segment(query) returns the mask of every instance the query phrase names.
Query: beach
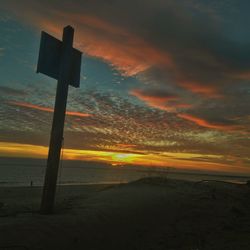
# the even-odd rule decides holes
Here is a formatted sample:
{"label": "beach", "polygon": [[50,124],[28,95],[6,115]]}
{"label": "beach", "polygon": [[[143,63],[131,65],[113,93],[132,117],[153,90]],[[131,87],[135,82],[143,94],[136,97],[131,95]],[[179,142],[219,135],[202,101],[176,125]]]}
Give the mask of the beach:
{"label": "beach", "polygon": [[250,247],[250,187],[246,184],[236,184],[219,181],[199,181],[199,182],[169,179],[160,177],[149,177],[125,184],[113,184],[61,186],[57,188],[57,197],[54,215],[39,215],[39,207],[41,195],[41,187],[0,187],[0,249],[66,249],[138,249],[201,250],[205,249],[214,250],[246,250]]}

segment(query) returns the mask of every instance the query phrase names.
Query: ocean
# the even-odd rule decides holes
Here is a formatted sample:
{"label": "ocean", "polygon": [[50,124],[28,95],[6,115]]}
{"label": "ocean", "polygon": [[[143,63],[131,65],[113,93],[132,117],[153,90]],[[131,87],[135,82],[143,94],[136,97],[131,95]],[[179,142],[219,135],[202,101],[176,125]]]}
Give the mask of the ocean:
{"label": "ocean", "polygon": [[[92,162],[72,161],[62,161],[59,168],[58,179],[58,185],[74,185],[97,184],[125,183],[148,177],[159,176],[174,179],[178,179],[194,181],[210,180],[223,181],[243,184],[250,180],[250,176],[241,176],[227,175],[219,173],[205,173],[201,172],[197,173],[191,172],[183,172],[174,168],[162,169],[151,167],[152,168],[135,166],[112,166],[108,164]],[[31,182],[33,186],[43,186],[46,167],[46,160],[36,159],[10,158],[0,158],[0,186],[31,186]]]}

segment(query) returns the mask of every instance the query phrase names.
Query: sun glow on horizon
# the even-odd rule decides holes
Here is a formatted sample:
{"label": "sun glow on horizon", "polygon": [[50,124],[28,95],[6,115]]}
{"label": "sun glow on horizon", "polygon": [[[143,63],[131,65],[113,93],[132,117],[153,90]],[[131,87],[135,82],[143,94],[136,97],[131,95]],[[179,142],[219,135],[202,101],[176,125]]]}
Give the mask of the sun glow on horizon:
{"label": "sun glow on horizon", "polygon": [[114,154],[112,157],[112,161],[113,160],[116,162],[123,162],[128,164],[131,163],[135,163],[133,162],[137,159],[135,158],[139,156],[131,153],[116,153],[118,154]]}
{"label": "sun glow on horizon", "polygon": [[[173,167],[181,169],[198,170],[206,170],[227,172],[236,173],[246,173],[250,174],[250,170],[248,168],[239,166],[235,167],[221,162],[221,156],[215,155],[205,155],[189,153],[180,153],[164,152],[159,154],[149,153],[128,153],[112,151],[92,150],[70,149],[63,149],[63,159],[66,160],[92,161],[108,163],[113,166],[124,165],[138,165],[146,167]],[[44,146],[35,145],[4,142],[0,142],[0,157],[9,157],[32,158],[40,158],[44,159],[47,158],[48,151],[48,147]],[[202,156],[205,159],[201,159]]]}

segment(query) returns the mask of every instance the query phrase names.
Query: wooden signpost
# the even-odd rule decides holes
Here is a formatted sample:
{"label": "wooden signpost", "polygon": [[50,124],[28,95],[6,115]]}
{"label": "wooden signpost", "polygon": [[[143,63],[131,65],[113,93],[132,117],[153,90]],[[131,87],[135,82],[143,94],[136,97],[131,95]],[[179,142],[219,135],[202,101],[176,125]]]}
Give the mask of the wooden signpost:
{"label": "wooden signpost", "polygon": [[52,127],[50,141],[48,157],[43,191],[40,211],[44,214],[48,214],[53,213],[57,179],[63,136],[64,125],[68,91],[68,85],[78,88],[80,84],[81,52],[72,47],[73,45],[74,29],[70,26],[64,27],[62,41],[59,40],[44,32],[42,32],[37,70],[37,73],[42,73],[58,80],[56,94]]}

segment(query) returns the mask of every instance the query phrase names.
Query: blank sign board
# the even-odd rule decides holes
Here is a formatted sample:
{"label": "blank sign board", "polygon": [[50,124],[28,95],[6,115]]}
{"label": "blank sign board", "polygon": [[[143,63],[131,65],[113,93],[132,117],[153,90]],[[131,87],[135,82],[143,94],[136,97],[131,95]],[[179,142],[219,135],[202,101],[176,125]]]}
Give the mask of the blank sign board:
{"label": "blank sign board", "polygon": [[[60,67],[62,54],[62,42],[45,32],[42,32],[41,39],[39,55],[37,70],[38,73],[42,73],[47,75],[53,78],[58,80],[59,76]],[[80,86],[80,77],[81,61],[81,57],[82,53],[78,50],[74,48],[72,48],[71,58],[71,62],[69,70],[69,80],[68,84],[69,84],[76,88]]]}

